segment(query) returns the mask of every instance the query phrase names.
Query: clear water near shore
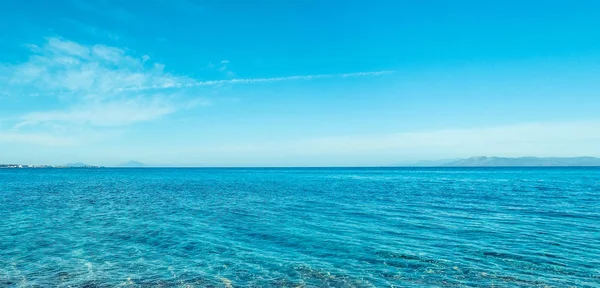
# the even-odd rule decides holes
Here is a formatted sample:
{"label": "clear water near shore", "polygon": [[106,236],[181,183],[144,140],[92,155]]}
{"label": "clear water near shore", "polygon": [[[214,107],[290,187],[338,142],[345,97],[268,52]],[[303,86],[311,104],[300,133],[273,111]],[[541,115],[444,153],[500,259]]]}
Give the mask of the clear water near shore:
{"label": "clear water near shore", "polygon": [[114,287],[406,287],[435,286],[458,287],[480,286],[523,287],[600,287],[600,168],[418,168],[381,168],[341,169],[78,169],[0,170],[0,287]]}

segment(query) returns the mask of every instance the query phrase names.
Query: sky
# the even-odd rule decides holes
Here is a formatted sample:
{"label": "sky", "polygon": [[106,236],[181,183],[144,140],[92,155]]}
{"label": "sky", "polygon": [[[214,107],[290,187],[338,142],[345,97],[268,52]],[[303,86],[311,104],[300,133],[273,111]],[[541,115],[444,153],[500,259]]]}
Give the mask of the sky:
{"label": "sky", "polygon": [[600,1],[500,1],[302,0],[212,0],[127,1],[105,0],[0,0],[0,163],[47,164],[56,165],[74,162],[110,166],[133,160],[153,166],[370,166],[407,164],[421,160],[448,159],[476,156],[600,156]]}

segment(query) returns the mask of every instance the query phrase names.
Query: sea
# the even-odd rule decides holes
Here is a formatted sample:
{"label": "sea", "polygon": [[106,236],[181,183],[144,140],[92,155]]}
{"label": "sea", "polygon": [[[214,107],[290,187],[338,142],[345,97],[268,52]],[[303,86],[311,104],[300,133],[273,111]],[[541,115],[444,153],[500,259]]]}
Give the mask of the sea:
{"label": "sea", "polygon": [[600,287],[600,168],[222,168],[117,168],[72,169],[0,169],[0,287],[442,287]]}

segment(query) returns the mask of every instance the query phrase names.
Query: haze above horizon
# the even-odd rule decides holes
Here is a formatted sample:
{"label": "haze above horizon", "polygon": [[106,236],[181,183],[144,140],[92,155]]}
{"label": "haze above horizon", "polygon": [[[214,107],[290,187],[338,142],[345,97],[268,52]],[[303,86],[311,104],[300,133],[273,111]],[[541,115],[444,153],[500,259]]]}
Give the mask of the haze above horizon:
{"label": "haze above horizon", "polygon": [[161,1],[27,1],[7,0],[0,12],[0,152],[0,163],[40,163],[52,165],[79,162],[108,166],[134,159],[152,166],[372,166],[440,159],[466,158],[475,155],[559,157],[600,156],[600,16],[600,1],[526,1],[349,1],[203,1],[183,0]]}

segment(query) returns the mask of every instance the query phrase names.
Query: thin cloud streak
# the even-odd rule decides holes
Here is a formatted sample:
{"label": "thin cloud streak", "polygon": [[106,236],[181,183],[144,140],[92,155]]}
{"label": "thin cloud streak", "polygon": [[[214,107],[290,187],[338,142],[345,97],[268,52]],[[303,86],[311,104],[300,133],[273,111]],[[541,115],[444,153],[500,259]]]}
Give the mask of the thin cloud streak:
{"label": "thin cloud streak", "polygon": [[390,70],[384,70],[386,71],[365,72],[361,72],[337,74],[322,74],[298,76],[277,77],[267,78],[254,78],[232,79],[224,80],[202,81],[198,81],[186,83],[178,82],[180,83],[168,83],[160,85],[144,86],[138,87],[120,88],[116,89],[117,92],[126,91],[132,91],[155,90],[160,89],[183,88],[214,86],[225,85],[229,84],[233,85],[238,84],[247,84],[270,83],[287,81],[308,80],[335,78],[363,77],[370,76],[380,76],[394,73],[396,71]]}

